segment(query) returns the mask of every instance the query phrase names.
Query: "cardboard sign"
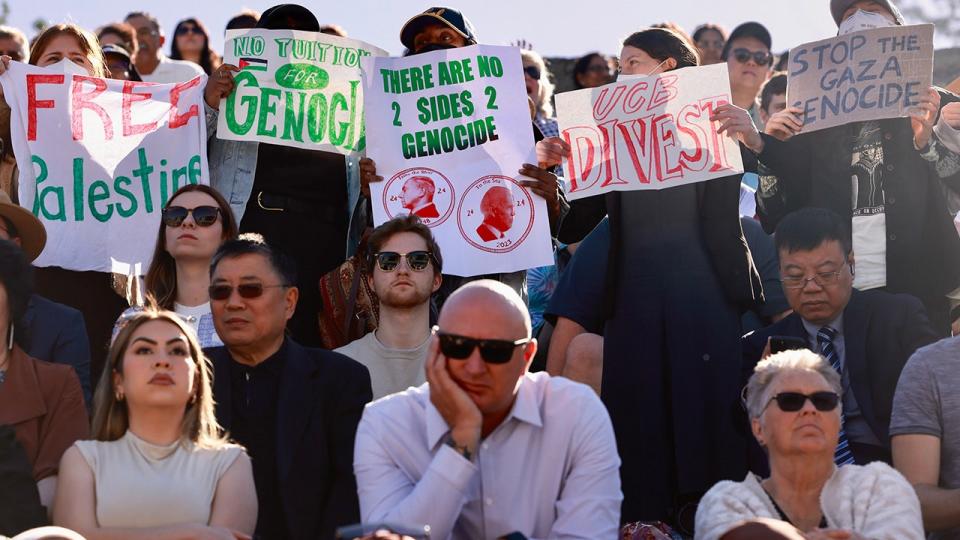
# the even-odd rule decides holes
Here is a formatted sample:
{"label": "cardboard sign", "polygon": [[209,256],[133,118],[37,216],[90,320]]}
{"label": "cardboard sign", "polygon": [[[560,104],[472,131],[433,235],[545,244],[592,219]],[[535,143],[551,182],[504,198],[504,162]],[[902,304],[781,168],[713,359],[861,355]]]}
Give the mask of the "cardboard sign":
{"label": "cardboard sign", "polygon": [[907,116],[918,104],[920,96],[932,85],[934,25],[930,24],[900,26],[852,32],[838,37],[801,45],[790,51],[787,103],[800,109],[805,133],[854,122]]}
{"label": "cardboard sign", "polygon": [[209,182],[202,98],[206,76],[176,84],[157,84],[94,78],[67,60],[46,68],[11,62],[8,71],[0,77],[6,101],[11,106],[11,136],[19,170],[19,201],[43,222],[47,233],[46,247],[34,264],[38,266],[59,266],[69,269],[141,274],[149,264],[156,241],[162,207],[180,186]]}
{"label": "cardboard sign", "polygon": [[444,254],[444,273],[463,276],[516,271],[553,263],[546,203],[519,184],[525,179],[517,174],[523,163],[537,163],[519,50],[511,47],[472,46],[400,58],[364,58],[364,89],[369,126],[368,151],[384,181],[370,184],[375,224],[379,224],[399,215],[415,214],[431,228]]}
{"label": "cardboard sign", "polygon": [[571,153],[563,162],[569,184],[566,196],[571,200],[613,191],[654,190],[700,182],[744,172],[738,143],[729,137],[717,133],[718,123],[708,120],[716,108],[732,101],[726,63],[685,68],[653,76],[626,77],[604,86],[559,94],[556,98],[560,135],[571,147]]}
{"label": "cardboard sign", "polygon": [[360,41],[321,33],[284,30],[243,29],[226,31],[224,62],[239,67],[241,72],[235,74],[236,90],[221,102],[217,135],[221,139],[253,141],[347,154],[363,152],[365,145],[363,97],[361,84],[360,59],[370,56],[387,56],[386,51]]}

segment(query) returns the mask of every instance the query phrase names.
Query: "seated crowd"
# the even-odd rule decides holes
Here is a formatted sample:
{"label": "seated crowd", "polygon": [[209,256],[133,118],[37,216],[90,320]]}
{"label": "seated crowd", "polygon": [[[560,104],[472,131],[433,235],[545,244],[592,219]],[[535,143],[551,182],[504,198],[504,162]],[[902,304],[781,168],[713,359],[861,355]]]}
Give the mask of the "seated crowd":
{"label": "seated crowd", "polygon": [[[960,148],[945,135],[960,128],[960,96],[935,87],[922,90],[911,117],[857,122],[805,134],[800,110],[786,103],[787,73],[776,71],[770,31],[751,21],[730,31],[707,23],[688,36],[672,22],[639,29],[622,40],[616,60],[593,52],[576,61],[569,82],[553,79],[548,59],[525,47],[521,58],[538,163],[522,165],[520,184],[546,201],[556,265],[530,270],[468,277],[446,274],[438,240],[410,202],[410,213],[373,226],[369,187],[384,180],[373,159],[216,137],[220,103],[235,92],[237,67],[222,63],[201,20],[180,20],[169,45],[158,19],[139,10],[91,32],[69,22],[50,26],[29,42],[19,30],[0,26],[0,75],[16,60],[43,67],[65,59],[90,76],[171,84],[202,76],[210,185],[184,185],[163,202],[151,264],[142,279],[32,265],[48,245],[45,224],[19,202],[19,173],[10,134],[11,108],[0,91],[0,538],[162,539],[639,539],[643,538],[865,540],[960,539],[960,343],[960,309],[960,235],[952,223],[960,208]],[[710,117],[738,145],[746,173],[660,190],[619,192],[567,201],[561,164],[572,148],[559,134],[552,99],[555,88],[595,89],[622,75],[643,76],[726,62],[733,96]],[[406,56],[482,43],[474,26],[455,8],[429,8],[398,28]],[[347,34],[294,3],[232,17],[227,27]],[[828,5],[839,32],[906,23],[891,0],[831,0]],[[337,300],[324,288],[349,268],[349,298]]]}

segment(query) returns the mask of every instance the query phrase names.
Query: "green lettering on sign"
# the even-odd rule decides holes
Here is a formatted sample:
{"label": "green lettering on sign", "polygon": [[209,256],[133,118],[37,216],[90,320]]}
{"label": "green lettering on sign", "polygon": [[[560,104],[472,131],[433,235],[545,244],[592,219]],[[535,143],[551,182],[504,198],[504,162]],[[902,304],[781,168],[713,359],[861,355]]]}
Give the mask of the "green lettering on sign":
{"label": "green lettering on sign", "polygon": [[275,79],[278,85],[285,88],[307,90],[320,90],[326,88],[329,83],[329,76],[326,70],[314,65],[303,63],[282,65],[275,73]]}

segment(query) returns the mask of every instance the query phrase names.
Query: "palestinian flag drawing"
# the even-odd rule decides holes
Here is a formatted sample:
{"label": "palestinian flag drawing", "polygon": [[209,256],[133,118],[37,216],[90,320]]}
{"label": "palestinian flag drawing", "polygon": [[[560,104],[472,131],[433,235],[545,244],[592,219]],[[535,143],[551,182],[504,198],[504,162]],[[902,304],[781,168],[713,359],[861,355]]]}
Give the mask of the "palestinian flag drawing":
{"label": "palestinian flag drawing", "polygon": [[264,59],[252,58],[240,58],[238,66],[240,70],[253,71],[268,71],[268,61]]}

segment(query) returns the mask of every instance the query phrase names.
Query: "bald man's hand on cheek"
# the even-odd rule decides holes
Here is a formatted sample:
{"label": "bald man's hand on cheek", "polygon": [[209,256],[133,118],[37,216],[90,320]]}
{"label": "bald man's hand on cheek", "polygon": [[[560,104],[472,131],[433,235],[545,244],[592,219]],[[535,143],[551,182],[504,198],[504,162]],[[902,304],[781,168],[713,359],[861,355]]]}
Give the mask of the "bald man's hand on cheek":
{"label": "bald man's hand on cheek", "polygon": [[483,418],[479,408],[465,391],[453,380],[446,366],[447,359],[439,352],[439,340],[435,335],[431,340],[425,365],[426,376],[430,389],[430,400],[444,419],[450,429],[450,436],[458,448],[466,448],[471,456],[475,455],[480,441]]}

